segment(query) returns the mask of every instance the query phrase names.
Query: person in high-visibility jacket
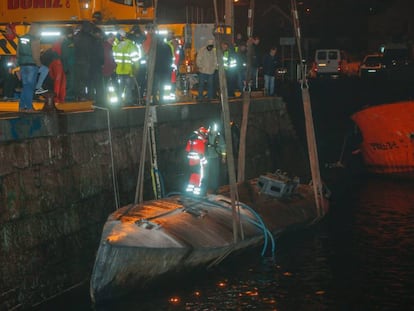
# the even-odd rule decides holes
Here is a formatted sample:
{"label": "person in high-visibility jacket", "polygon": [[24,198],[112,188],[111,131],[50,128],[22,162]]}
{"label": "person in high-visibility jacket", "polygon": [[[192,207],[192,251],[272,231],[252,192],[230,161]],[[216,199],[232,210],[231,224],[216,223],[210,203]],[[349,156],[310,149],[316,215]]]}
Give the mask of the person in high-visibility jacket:
{"label": "person in high-visibility jacket", "polygon": [[171,51],[172,58],[171,61],[171,83],[175,85],[176,81],[177,68],[176,55],[176,51],[177,43],[175,39],[174,38],[174,34],[171,32],[169,32],[166,41],[167,45],[170,47]]}
{"label": "person in high-visibility jacket", "polygon": [[132,104],[132,90],[134,86],[133,77],[135,68],[138,64],[139,58],[139,50],[137,46],[133,41],[126,37],[126,32],[122,28],[119,32],[119,40],[117,40],[113,47],[114,59],[117,66],[115,71],[117,76],[118,84],[118,96],[120,97],[120,101],[126,104]]}
{"label": "person in high-visibility jacket", "polygon": [[228,97],[233,97],[235,93],[235,91],[237,87],[237,81],[238,69],[237,58],[234,51],[229,45],[227,42],[222,42],[221,45],[222,50],[223,54],[223,65],[225,70],[227,83],[228,93]]}
{"label": "person in high-visibility jacket", "polygon": [[218,130],[217,126],[213,125],[208,128],[202,127],[192,133],[187,143],[186,150],[190,172],[189,173],[189,180],[186,189],[187,194],[199,196],[203,196],[208,192],[206,191],[216,192],[219,186],[220,172],[220,167],[219,158],[221,158],[224,163],[226,159],[226,146],[223,137]]}
{"label": "person in high-visibility jacket", "polygon": [[208,129],[202,127],[195,131],[194,131],[187,143],[186,149],[189,167],[190,167],[190,174],[188,184],[186,188],[186,193],[194,195],[201,195],[201,190],[203,179],[204,179],[205,169],[207,162],[205,155],[208,138]]}

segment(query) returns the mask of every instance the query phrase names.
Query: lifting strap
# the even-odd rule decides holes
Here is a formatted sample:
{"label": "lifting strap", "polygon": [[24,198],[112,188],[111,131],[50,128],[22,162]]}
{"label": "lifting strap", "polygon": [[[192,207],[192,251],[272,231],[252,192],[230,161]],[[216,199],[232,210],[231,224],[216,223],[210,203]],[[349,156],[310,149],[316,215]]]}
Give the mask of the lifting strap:
{"label": "lifting strap", "polygon": [[[239,241],[239,230],[241,225],[239,212],[238,195],[235,172],[235,167],[232,144],[232,138],[230,124],[230,111],[228,101],[228,91],[223,62],[223,52],[221,48],[222,34],[219,32],[215,32],[215,44],[217,47],[217,57],[219,80],[221,95],[221,101],[226,147],[229,182],[233,221],[233,242],[236,243]],[[214,0],[214,5],[216,21],[216,27],[219,25],[217,0]]]}
{"label": "lifting strap", "polygon": [[291,0],[291,5],[293,22],[299,55],[301,74],[301,82],[302,98],[305,117],[306,133],[310,163],[313,187],[315,198],[315,202],[317,209],[317,213],[318,217],[322,217],[326,209],[323,191],[323,185],[320,174],[319,161],[314,127],[308,83],[306,77],[306,70],[302,61],[301,38],[299,19],[296,4],[296,0]]}
{"label": "lifting strap", "polygon": [[[251,98],[250,99],[251,93],[250,95],[251,88],[250,81],[252,66],[253,42],[248,42],[247,47],[247,60],[246,77],[245,86],[243,92],[243,104],[242,119],[240,131],[240,143],[239,147],[237,179],[239,183],[245,181],[245,165],[246,143],[247,129],[249,113]],[[252,36],[253,26],[253,22],[254,0],[250,0],[250,7],[248,13],[248,20],[247,37],[249,41]]]}

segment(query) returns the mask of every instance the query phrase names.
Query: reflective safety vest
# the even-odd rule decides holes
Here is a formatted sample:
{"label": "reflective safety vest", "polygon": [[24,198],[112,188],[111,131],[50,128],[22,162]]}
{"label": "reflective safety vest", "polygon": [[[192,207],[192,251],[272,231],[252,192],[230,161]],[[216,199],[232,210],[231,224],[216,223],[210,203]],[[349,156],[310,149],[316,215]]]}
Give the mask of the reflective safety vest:
{"label": "reflective safety vest", "polygon": [[223,62],[224,68],[225,70],[234,69],[237,67],[237,61],[235,57],[229,53],[229,51],[228,50],[223,52]]}
{"label": "reflective safety vest", "polygon": [[172,55],[173,55],[172,60],[172,64],[171,65],[172,69],[171,82],[176,84],[177,72],[179,62],[180,52],[178,48],[176,50],[172,40],[168,41],[167,42],[171,50]]}
{"label": "reflective safety vest", "polygon": [[195,131],[192,136],[188,141],[186,147],[187,157],[189,160],[189,165],[193,166],[194,165],[198,165],[202,163],[204,163],[207,144],[208,142],[207,137],[203,135],[197,131]]}
{"label": "reflective safety vest", "polygon": [[140,57],[140,51],[136,44],[132,41],[128,39],[125,39],[113,46],[113,53],[115,62],[117,65],[116,70],[116,74],[123,75],[128,75],[133,76],[134,64],[138,64]]}
{"label": "reflective safety vest", "polygon": [[175,50],[173,42],[171,40],[166,42],[168,46],[169,46],[171,50],[172,58],[171,63],[172,65],[175,64]]}

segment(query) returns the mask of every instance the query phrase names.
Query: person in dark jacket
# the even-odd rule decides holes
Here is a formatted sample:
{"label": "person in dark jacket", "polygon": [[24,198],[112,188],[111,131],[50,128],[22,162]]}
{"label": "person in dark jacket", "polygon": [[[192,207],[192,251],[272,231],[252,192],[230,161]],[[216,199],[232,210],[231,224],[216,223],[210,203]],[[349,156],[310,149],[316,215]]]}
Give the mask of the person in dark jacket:
{"label": "person in dark jacket", "polygon": [[[117,65],[114,59],[113,51],[113,47],[115,39],[114,34],[108,34],[105,39],[103,44],[104,62],[102,67],[102,71],[104,88],[104,92],[107,96],[106,100],[110,100],[108,101],[111,102],[111,98],[113,94],[116,94],[114,86],[116,82],[116,75],[115,71]],[[114,87],[110,90],[110,86]]]}
{"label": "person in dark jacket", "polygon": [[258,89],[258,70],[261,65],[262,58],[261,58],[259,46],[260,42],[260,38],[256,35],[254,36],[249,38],[247,42],[248,51],[250,49],[251,49],[251,53],[250,57],[251,61],[251,70],[249,80],[253,81],[252,82],[252,88],[254,89]]}
{"label": "person in dark jacket", "polygon": [[272,47],[269,52],[264,56],[263,61],[264,86],[265,94],[265,95],[270,96],[274,96],[275,94],[275,77],[277,66],[278,66],[277,49],[276,47]]}
{"label": "person in dark jacket", "polygon": [[246,88],[250,87],[248,85],[249,82],[246,77],[247,65],[247,47],[245,43],[240,43],[238,47],[236,55],[237,59],[237,85],[238,89],[242,92]]}
{"label": "person in dark jacket", "polygon": [[61,59],[66,77],[67,82],[66,87],[66,101],[73,101],[75,98],[75,49],[73,29],[69,27],[65,31],[65,35],[61,45]]}
{"label": "person in dark jacket", "polygon": [[[170,46],[160,38],[157,38],[157,49],[155,66],[154,71],[153,97],[153,103],[160,103],[164,102],[163,96],[168,92],[165,88],[169,85],[171,88],[171,75],[172,71],[173,55]],[[157,97],[159,98],[157,101]]]}
{"label": "person in dark jacket", "polygon": [[92,34],[92,31],[95,26],[91,23],[87,21],[83,21],[81,25],[79,32],[74,36],[75,58],[75,74],[76,78],[75,83],[75,95],[78,100],[83,100],[92,99],[91,93],[91,60],[94,55],[92,55],[94,38]]}
{"label": "person in dark jacket", "polygon": [[15,99],[15,90],[19,84],[19,79],[17,74],[18,70],[16,58],[15,56],[0,56],[0,84],[2,87],[3,91],[2,95],[4,100]]}
{"label": "person in dark jacket", "polygon": [[91,32],[93,39],[91,43],[92,53],[90,68],[91,70],[90,75],[91,85],[90,94],[90,98],[95,100],[96,104],[97,103],[103,104],[104,98],[104,86],[103,75],[102,71],[104,63],[104,36],[102,31],[99,27],[94,26]]}
{"label": "person in dark jacket", "polygon": [[20,67],[20,71],[22,83],[22,91],[19,104],[19,111],[33,111],[33,97],[40,66],[42,65],[40,59],[40,25],[34,22],[30,27],[30,29],[28,33],[20,37],[17,49],[17,62]]}

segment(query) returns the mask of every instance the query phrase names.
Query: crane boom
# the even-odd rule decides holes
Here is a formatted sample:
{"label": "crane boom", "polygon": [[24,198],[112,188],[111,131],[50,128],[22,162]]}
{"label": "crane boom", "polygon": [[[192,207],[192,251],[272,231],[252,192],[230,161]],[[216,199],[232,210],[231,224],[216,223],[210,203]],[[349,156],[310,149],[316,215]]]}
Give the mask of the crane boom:
{"label": "crane boom", "polygon": [[0,3],[0,55],[16,55],[17,37],[28,32],[28,25],[35,22],[42,24],[42,29],[46,29],[50,32],[59,32],[60,28],[74,24],[78,24],[84,21],[92,21],[96,22],[104,27],[110,27],[116,25],[122,25],[145,24],[153,21],[154,17],[154,0],[25,0],[2,0]]}
{"label": "crane boom", "polygon": [[103,22],[113,21],[128,22],[152,21],[154,17],[154,11],[153,0],[32,0],[28,1],[14,0],[3,0],[0,4],[0,24],[17,23],[31,23],[35,22],[44,23],[75,23],[84,20],[92,20],[98,13]]}

